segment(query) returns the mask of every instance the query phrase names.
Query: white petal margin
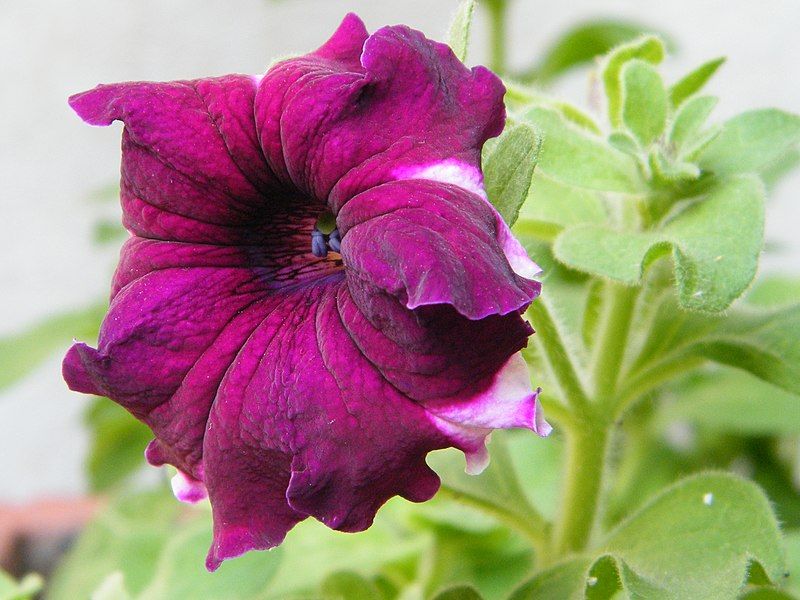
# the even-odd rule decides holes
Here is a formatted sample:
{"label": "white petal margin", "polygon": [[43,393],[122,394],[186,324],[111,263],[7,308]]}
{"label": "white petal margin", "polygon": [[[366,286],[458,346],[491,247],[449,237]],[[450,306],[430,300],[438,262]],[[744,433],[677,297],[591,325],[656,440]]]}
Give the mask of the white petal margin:
{"label": "white petal margin", "polygon": [[466,471],[470,474],[480,474],[489,463],[489,455],[484,444],[493,429],[528,428],[544,438],[553,430],[544,418],[538,398],[540,389],[532,390],[528,368],[520,353],[515,353],[495,375],[491,385],[486,389],[468,398],[460,398],[456,403],[428,406],[428,412],[437,428],[454,441],[455,445],[465,452],[467,466]]}
{"label": "white petal margin", "polygon": [[195,504],[207,498],[207,491],[205,485],[201,482],[190,477],[178,469],[177,474],[171,480],[171,485],[174,496],[181,502]]}
{"label": "white petal margin", "polygon": [[[397,180],[414,179],[422,179],[455,185],[479,196],[490,204],[485,189],[482,171],[466,163],[453,159],[421,165],[399,168],[392,173]],[[504,220],[492,205],[495,215],[498,241],[513,271],[518,275],[531,280],[542,272],[539,266],[530,259],[526,251],[515,237]]]}
{"label": "white petal margin", "polygon": [[453,159],[446,160],[423,165],[407,166],[398,169],[393,172],[394,177],[399,180],[414,179],[422,179],[455,185],[486,199],[487,197],[483,183],[483,175],[480,170],[466,163]]}

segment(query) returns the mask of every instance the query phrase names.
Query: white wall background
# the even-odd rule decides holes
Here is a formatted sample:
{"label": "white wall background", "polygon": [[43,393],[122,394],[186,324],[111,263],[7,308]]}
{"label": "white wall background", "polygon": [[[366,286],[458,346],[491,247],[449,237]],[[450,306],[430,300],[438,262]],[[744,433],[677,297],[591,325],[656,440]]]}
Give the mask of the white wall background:
{"label": "white wall background", "polygon": [[[261,73],[272,57],[308,51],[321,43],[347,11],[359,12],[372,30],[384,24],[405,23],[440,38],[458,0],[405,0],[399,3],[370,0],[75,0],[0,0],[0,335],[18,331],[54,311],[81,306],[106,293],[117,249],[99,250],[90,243],[91,226],[98,206],[86,200],[94,190],[117,180],[120,128],[101,129],[84,126],[65,104],[68,95],[103,82],[143,79],[165,80],[235,72]],[[562,1],[516,0],[511,21],[513,63],[521,67],[537,56],[557,34],[577,20],[594,16],[622,17],[652,24],[674,35],[680,53],[670,61],[667,73],[676,74],[722,53],[730,58],[709,88],[722,97],[715,116],[723,118],[748,108],[772,105],[800,113],[800,0],[583,0]],[[79,493],[85,488],[81,467],[87,443],[79,415],[87,399],[67,391],[60,377],[60,355],[0,398],[0,502]],[[800,246],[796,233],[800,220],[800,177],[796,173],[776,191],[769,210],[768,236],[787,247],[783,254],[766,257],[764,269],[800,272]],[[469,62],[484,60],[484,20],[478,19]],[[579,101],[587,90],[584,76],[569,77],[561,89]]]}

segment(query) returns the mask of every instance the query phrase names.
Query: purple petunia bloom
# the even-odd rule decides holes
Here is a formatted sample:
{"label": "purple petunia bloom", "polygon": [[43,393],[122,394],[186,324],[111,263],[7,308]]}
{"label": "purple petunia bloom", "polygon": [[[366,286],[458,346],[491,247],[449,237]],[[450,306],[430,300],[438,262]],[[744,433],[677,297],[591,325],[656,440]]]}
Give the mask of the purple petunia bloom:
{"label": "purple petunia bloom", "polygon": [[[110,397],[150,427],[156,436],[145,452],[150,464],[177,466],[173,487],[178,499],[193,502],[209,496],[213,510],[214,537],[206,565],[213,570],[226,558],[278,545],[296,523],[311,515],[338,531],[359,531],[369,527],[378,508],[394,494],[419,502],[434,496],[440,480],[424,461],[428,451],[453,446],[465,451],[469,472],[479,472],[488,462],[484,441],[493,428],[525,427],[545,436],[548,432],[520,352],[533,330],[520,315],[540,291],[536,268],[485,196],[480,168],[481,146],[504,126],[503,84],[484,67],[466,68],[449,49],[404,26],[386,27],[369,36],[358,16],[348,15],[331,39],[315,52],[275,64],[263,77],[235,75],[189,81],[104,85],[70,98],[70,104],[85,121],[96,126],[123,120],[121,195],[125,226],[132,235],[123,247],[97,349],[77,342],[64,359],[64,376],[71,389]],[[326,232],[316,226],[322,213],[335,215],[335,230]]]}

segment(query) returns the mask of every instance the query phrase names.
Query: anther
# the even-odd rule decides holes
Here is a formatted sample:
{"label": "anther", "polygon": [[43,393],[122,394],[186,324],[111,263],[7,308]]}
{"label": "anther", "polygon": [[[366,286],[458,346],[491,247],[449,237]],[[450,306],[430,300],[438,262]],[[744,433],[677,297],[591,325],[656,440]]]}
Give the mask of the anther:
{"label": "anther", "polygon": [[323,258],[327,257],[327,248],[325,236],[320,230],[315,227],[311,233],[311,249],[313,254],[318,257]]}
{"label": "anther", "polygon": [[334,229],[329,235],[328,246],[333,252],[340,253],[341,249],[341,241],[340,234],[338,229]]}

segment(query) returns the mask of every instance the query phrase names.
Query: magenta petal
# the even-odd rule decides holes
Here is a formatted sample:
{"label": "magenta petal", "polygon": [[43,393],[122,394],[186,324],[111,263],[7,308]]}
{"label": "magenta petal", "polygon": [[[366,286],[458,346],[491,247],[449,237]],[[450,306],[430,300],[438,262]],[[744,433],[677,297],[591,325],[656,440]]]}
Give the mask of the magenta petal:
{"label": "magenta petal", "polygon": [[485,140],[500,133],[506,116],[502,100],[505,90],[499,78],[481,66],[469,70],[455,56],[450,48],[404,26],[385,27],[368,37],[356,17],[350,14],[328,44],[313,54],[281,62],[262,79],[256,99],[256,111],[261,127],[261,142],[271,166],[297,187],[318,198],[328,198],[334,211],[359,192],[396,178],[393,172],[403,167],[454,158],[479,169],[481,147]]}
{"label": "magenta petal", "polygon": [[512,269],[502,248],[496,213],[486,201],[460,187],[422,180],[389,182],[354,197],[340,212],[337,221],[342,235],[342,254],[352,286],[364,280],[397,297],[410,309],[436,304],[449,304],[467,318],[477,320],[492,315],[524,310],[539,293],[540,283],[518,276]]}

